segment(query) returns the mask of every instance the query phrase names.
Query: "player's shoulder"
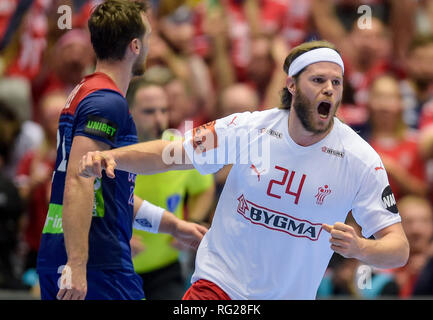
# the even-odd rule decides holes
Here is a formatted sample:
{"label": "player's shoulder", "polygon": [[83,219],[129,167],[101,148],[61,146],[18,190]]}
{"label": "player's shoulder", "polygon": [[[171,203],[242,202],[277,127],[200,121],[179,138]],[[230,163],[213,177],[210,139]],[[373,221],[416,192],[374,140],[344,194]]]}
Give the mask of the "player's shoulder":
{"label": "player's shoulder", "polygon": [[113,90],[109,89],[102,88],[94,91],[87,95],[79,104],[78,109],[80,113],[86,113],[109,114],[113,116],[113,117],[121,119],[128,111],[128,105],[126,100],[120,93]]}
{"label": "player's shoulder", "polygon": [[345,157],[352,161],[353,161],[362,166],[368,166],[376,165],[381,162],[380,157],[370,144],[365,140],[349,126],[338,119],[336,119],[335,122],[338,138],[340,140],[341,146],[344,151]]}
{"label": "player's shoulder", "polygon": [[274,122],[278,118],[283,117],[288,114],[286,110],[276,108],[264,110],[256,111],[246,111],[242,113],[234,114],[230,117],[227,117],[228,121],[236,116],[243,120],[246,123],[253,126],[264,123],[270,122]]}
{"label": "player's shoulder", "polygon": [[88,94],[85,99],[91,100],[94,103],[99,104],[110,105],[114,105],[127,106],[127,100],[118,92],[114,90],[105,88],[100,88]]}

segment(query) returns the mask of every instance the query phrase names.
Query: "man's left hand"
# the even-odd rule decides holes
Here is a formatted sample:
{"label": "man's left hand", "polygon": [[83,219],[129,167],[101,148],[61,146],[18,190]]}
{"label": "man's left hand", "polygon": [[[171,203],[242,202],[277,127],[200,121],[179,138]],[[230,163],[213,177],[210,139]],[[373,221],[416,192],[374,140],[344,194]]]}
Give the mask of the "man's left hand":
{"label": "man's left hand", "polygon": [[323,229],[331,235],[330,240],[332,250],[346,258],[355,258],[359,259],[361,258],[363,238],[359,237],[353,227],[343,223],[338,222],[333,225],[329,225],[325,224],[322,225]]}

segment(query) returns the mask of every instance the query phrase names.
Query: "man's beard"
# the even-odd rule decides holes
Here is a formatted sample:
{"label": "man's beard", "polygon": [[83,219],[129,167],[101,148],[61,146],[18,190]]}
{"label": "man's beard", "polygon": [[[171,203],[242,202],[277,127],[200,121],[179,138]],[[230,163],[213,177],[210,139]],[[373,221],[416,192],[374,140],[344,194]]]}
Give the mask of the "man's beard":
{"label": "man's beard", "polygon": [[328,131],[333,124],[333,119],[335,112],[338,108],[340,102],[337,103],[337,107],[334,112],[329,114],[330,120],[328,124],[325,128],[316,128],[314,122],[314,114],[315,110],[308,98],[302,93],[300,89],[297,89],[295,93],[293,105],[294,111],[295,109],[296,114],[305,130],[315,134],[320,134]]}
{"label": "man's beard", "polygon": [[144,74],[146,62],[146,58],[147,54],[143,51],[141,53],[136,59],[132,67],[132,76],[141,76]]}
{"label": "man's beard", "polygon": [[145,64],[142,60],[141,62],[142,59],[137,59],[134,63],[132,67],[132,76],[139,76],[143,75],[143,74],[145,70]]}

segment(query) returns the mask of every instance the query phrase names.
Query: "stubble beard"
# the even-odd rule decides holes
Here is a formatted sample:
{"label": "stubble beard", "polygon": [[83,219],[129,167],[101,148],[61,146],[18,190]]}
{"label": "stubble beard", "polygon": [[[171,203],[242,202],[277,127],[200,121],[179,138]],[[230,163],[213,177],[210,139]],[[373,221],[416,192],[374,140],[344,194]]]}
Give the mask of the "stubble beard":
{"label": "stubble beard", "polygon": [[136,76],[141,76],[143,75],[145,71],[146,57],[147,55],[145,51],[144,50],[144,46],[141,47],[143,48],[142,50],[140,53],[140,54],[133,63],[131,73],[133,77]]}
{"label": "stubble beard", "polygon": [[300,89],[297,89],[294,98],[293,107],[297,116],[305,130],[314,134],[321,134],[328,131],[332,127],[336,110],[338,109],[340,102],[337,103],[337,107],[333,113],[329,114],[330,120],[327,126],[323,128],[317,128],[314,122],[314,115],[315,109],[314,111],[315,106],[313,106],[309,99],[304,95]]}

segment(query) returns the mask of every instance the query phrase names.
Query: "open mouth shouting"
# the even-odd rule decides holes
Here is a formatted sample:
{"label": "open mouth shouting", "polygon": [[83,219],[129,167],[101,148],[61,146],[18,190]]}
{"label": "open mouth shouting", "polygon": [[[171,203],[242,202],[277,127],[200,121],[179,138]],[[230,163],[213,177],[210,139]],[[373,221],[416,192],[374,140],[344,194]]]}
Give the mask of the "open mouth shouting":
{"label": "open mouth shouting", "polygon": [[327,101],[320,101],[317,107],[317,110],[320,118],[324,120],[328,119],[332,105],[331,102]]}

